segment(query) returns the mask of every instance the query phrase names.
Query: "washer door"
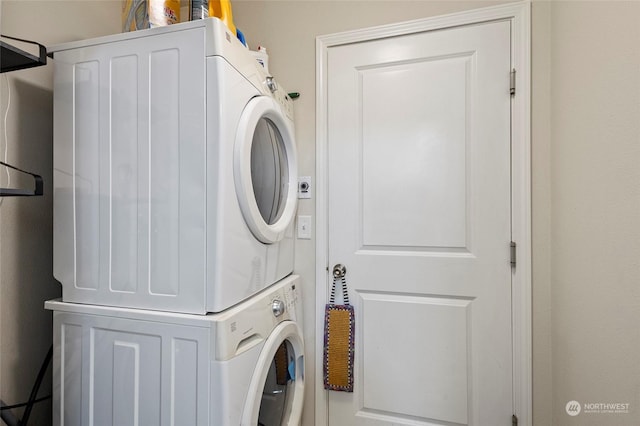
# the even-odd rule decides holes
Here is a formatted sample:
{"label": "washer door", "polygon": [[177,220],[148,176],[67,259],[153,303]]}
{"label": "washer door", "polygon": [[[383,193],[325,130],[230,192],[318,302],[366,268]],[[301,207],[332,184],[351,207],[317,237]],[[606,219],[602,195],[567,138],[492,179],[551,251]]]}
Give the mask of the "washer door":
{"label": "washer door", "polygon": [[303,360],[304,346],[302,337],[298,325],[291,321],[285,321],[278,325],[268,338],[259,357],[249,389],[242,420],[242,426],[296,426],[300,425],[303,404],[304,382]]}
{"label": "washer door", "polygon": [[270,96],[260,96],[251,99],[242,113],[236,136],[234,155],[234,177],[237,196],[243,216],[252,233],[259,241],[268,244],[280,241],[294,217],[297,205],[297,162],[293,131],[287,119],[282,116],[279,106]]}

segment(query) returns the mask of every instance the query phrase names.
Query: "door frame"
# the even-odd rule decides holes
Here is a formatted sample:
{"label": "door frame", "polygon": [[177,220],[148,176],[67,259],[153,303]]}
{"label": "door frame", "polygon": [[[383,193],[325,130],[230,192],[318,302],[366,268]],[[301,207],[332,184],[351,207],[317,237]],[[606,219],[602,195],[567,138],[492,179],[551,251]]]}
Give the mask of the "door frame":
{"label": "door frame", "polygon": [[511,39],[513,67],[516,71],[516,94],[512,97],[511,110],[512,127],[511,132],[512,241],[517,242],[517,265],[512,271],[513,381],[513,401],[514,413],[522,426],[532,426],[532,375],[531,216],[531,145],[530,134],[531,122],[530,111],[531,91],[530,60],[531,28],[531,0],[520,2],[393,24],[321,36],[316,38],[316,247],[315,378],[315,424],[319,426],[328,425],[328,396],[323,387],[322,364],[324,321],[324,301],[328,300],[328,213],[327,66],[328,49],[341,45],[421,32],[499,20],[511,21],[512,26]]}

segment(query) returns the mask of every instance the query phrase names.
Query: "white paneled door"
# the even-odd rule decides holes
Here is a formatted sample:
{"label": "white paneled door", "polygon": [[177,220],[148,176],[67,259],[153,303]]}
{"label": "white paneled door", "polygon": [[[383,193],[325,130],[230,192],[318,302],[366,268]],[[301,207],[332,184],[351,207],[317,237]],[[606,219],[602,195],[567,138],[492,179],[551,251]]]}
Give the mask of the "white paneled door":
{"label": "white paneled door", "polygon": [[346,266],[351,299],[356,311],[355,392],[329,392],[329,423],[333,426],[440,425],[509,426],[513,409],[510,235],[511,231],[510,109],[511,23],[505,20],[386,38],[331,47],[327,52],[328,242],[329,269],[338,262]]}

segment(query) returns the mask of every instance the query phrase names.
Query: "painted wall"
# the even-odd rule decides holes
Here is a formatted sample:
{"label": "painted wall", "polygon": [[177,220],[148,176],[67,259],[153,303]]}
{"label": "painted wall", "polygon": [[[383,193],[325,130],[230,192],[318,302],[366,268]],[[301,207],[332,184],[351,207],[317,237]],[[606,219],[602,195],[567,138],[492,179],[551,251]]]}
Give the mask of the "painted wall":
{"label": "painted wall", "polygon": [[[550,12],[550,115],[551,119],[550,170],[551,337],[553,376],[553,424],[565,426],[627,426],[640,424],[640,247],[640,29],[640,2],[552,2]],[[585,404],[629,403],[629,414],[587,414]],[[565,414],[565,404],[572,399],[582,403],[582,413],[572,419]]]}
{"label": "painted wall", "polygon": [[532,38],[531,42],[532,58],[532,102],[531,106],[532,124],[531,134],[532,194],[532,288],[533,346],[532,350],[533,366],[533,423],[537,426],[552,426],[553,391],[552,393],[551,312],[550,229],[551,214],[550,205],[550,147],[551,143],[550,94],[551,80],[550,65],[550,25],[551,3],[546,1],[536,1],[532,7]]}
{"label": "painted wall", "polygon": [[[44,67],[0,74],[0,157],[4,157],[4,118],[10,94],[11,99],[6,126],[8,141],[8,162],[42,175],[45,182],[44,197],[4,199],[0,205],[0,398],[9,404],[27,400],[38,371],[52,340],[51,313],[43,309],[44,300],[61,296],[60,286],[52,277],[52,69],[50,64]],[[69,41],[118,32],[120,28],[120,12],[119,1],[29,1],[1,0],[0,30],[4,34],[37,41],[46,46]],[[49,401],[36,406],[29,423],[35,425],[51,425],[51,405]],[[19,179],[17,174],[11,173],[12,185],[33,185],[27,180]],[[51,394],[50,369],[40,395]],[[0,168],[0,185],[6,185],[7,179],[4,168]]]}

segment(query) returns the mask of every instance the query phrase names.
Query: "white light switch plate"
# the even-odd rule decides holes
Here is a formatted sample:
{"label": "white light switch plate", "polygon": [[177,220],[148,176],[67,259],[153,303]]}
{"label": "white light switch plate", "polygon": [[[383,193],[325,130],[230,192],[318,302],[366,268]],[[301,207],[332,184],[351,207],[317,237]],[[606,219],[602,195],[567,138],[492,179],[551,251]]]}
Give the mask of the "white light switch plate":
{"label": "white light switch plate", "polygon": [[297,222],[297,235],[298,239],[311,239],[311,216],[305,215],[299,215]]}

